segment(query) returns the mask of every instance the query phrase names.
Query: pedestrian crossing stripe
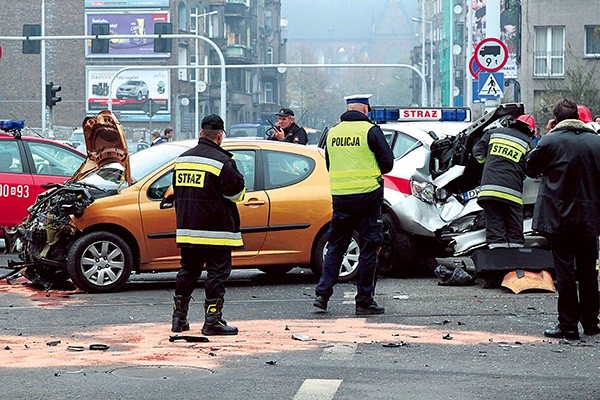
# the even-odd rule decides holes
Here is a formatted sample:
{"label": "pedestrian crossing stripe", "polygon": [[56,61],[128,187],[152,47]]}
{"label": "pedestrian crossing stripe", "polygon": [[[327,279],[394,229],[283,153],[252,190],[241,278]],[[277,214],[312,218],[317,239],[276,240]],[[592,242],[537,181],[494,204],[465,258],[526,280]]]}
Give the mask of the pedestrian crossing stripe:
{"label": "pedestrian crossing stripe", "polygon": [[481,87],[479,92],[479,96],[490,97],[503,97],[503,93],[502,89],[494,75],[490,73],[484,83]]}

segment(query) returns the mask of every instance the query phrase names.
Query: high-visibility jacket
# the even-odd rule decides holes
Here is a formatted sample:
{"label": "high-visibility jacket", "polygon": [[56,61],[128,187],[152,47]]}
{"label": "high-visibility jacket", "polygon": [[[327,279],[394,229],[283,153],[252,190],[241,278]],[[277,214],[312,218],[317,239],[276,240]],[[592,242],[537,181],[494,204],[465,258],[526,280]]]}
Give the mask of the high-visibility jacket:
{"label": "high-visibility jacket", "polygon": [[176,240],[178,246],[205,246],[231,248],[243,246],[241,233],[239,212],[235,203],[244,200],[245,188],[243,175],[238,171],[231,154],[212,141],[206,138],[200,138],[198,145],[182,154],[176,161],[173,176],[174,197],[177,223]]}
{"label": "high-visibility jacket", "polygon": [[478,201],[497,200],[519,205],[523,205],[522,195],[523,187],[523,182],[525,178],[524,163],[525,154],[533,148],[534,144],[526,133],[514,128],[507,128],[501,127],[486,132],[480,141],[473,147],[473,154],[480,163],[485,163],[482,176],[480,191],[478,195]]}
{"label": "high-visibility jacket", "polygon": [[369,147],[367,139],[368,132],[374,125],[368,121],[342,121],[329,131],[327,139],[327,149],[329,160],[329,170],[331,191],[332,195],[342,195],[368,193],[380,188],[380,181],[381,172],[373,151]]}

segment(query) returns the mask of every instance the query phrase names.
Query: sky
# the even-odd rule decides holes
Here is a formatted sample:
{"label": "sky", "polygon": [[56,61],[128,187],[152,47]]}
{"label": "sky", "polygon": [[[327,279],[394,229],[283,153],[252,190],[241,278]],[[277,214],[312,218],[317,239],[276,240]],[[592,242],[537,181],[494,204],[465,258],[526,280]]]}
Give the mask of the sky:
{"label": "sky", "polygon": [[[346,37],[368,35],[377,22],[385,11],[387,3],[391,0],[282,0],[281,9],[282,18],[286,19],[288,24],[284,31],[284,36],[290,40],[299,39],[331,37],[331,36]],[[408,13],[416,15],[417,0],[397,0],[403,4]]]}

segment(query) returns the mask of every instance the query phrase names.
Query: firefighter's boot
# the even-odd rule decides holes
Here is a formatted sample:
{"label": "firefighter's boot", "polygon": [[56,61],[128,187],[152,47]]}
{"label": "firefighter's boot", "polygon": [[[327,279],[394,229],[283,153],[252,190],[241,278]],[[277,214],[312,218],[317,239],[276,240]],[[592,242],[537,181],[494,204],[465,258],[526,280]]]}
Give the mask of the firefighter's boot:
{"label": "firefighter's boot", "polygon": [[238,335],[238,330],[236,327],[227,325],[226,321],[222,320],[222,316],[223,298],[219,298],[215,299],[209,299],[205,300],[205,321],[202,330],[202,334],[209,336],[210,335]]}
{"label": "firefighter's boot", "polygon": [[173,305],[172,328],[172,332],[179,332],[186,331],[190,329],[187,317],[191,296],[185,296],[175,295],[173,299],[174,301]]}

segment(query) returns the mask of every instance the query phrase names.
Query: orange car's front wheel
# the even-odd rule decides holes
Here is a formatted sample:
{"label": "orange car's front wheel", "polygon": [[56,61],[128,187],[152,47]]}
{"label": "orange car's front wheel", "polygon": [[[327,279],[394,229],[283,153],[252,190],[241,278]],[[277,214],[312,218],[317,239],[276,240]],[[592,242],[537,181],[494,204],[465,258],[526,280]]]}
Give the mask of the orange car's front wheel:
{"label": "orange car's front wheel", "polygon": [[127,282],[131,274],[133,261],[133,257],[128,245],[120,236],[110,232],[100,231],[83,235],[75,241],[69,252],[67,262],[67,272],[75,285],[86,292],[101,293],[117,291]]}

